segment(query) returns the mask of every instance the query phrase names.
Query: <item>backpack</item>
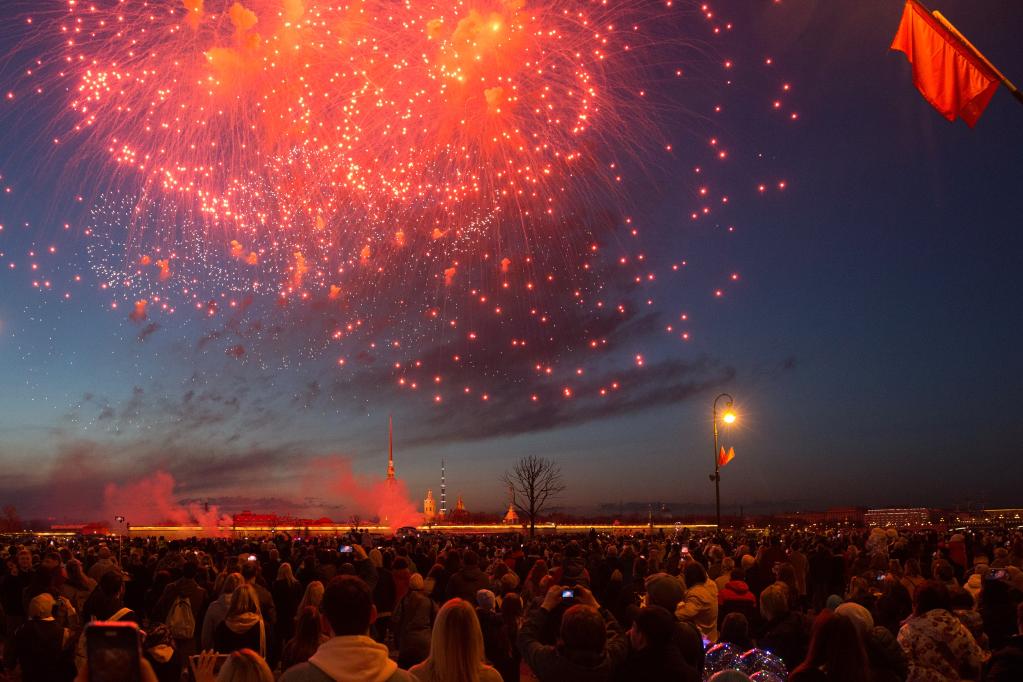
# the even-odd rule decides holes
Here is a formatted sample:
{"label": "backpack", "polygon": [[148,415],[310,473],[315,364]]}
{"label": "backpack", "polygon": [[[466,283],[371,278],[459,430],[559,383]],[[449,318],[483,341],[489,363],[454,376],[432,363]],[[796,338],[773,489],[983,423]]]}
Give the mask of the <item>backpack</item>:
{"label": "backpack", "polygon": [[174,600],[170,608],[165,622],[168,627],[173,638],[178,639],[187,639],[194,636],[195,628],[195,621],[190,602],[186,596],[182,595],[178,595]]}

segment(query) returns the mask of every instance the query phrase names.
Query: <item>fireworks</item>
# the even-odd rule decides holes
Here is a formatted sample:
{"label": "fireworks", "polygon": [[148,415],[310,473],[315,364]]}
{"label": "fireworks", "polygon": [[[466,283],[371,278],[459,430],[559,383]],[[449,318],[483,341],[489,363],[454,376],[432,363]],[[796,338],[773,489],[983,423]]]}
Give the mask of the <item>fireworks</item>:
{"label": "fireworks", "polygon": [[[651,263],[638,247],[638,228],[626,216],[625,169],[677,151],[660,133],[665,113],[681,111],[662,87],[683,77],[681,54],[690,48],[678,26],[702,22],[715,36],[732,30],[705,6],[575,0],[238,0],[68,0],[64,9],[32,18],[33,39],[60,43],[35,60],[8,99],[17,103],[21,91],[65,94],[63,113],[47,128],[76,167],[100,167],[76,199],[91,208],[82,229],[88,261],[110,306],[152,335],[156,318],[189,311],[218,325],[202,337],[199,348],[220,340],[228,357],[248,362],[261,338],[299,349],[302,357],[329,356],[339,373],[355,364],[387,366],[386,380],[441,403],[449,382],[464,397],[489,402],[495,391],[468,385],[475,376],[493,379],[511,358],[522,358],[513,382],[582,380],[565,355],[608,351],[621,329],[652,306],[658,267],[680,274],[687,261]],[[705,220],[730,206],[730,196],[696,167],[691,220]],[[724,164],[733,152],[719,134],[709,139],[708,163]],[[790,84],[783,83],[764,108],[784,114]],[[786,181],[758,179],[749,195],[785,189]],[[548,393],[568,400],[584,397],[575,387],[562,384]],[[661,325],[670,338],[688,342],[690,330]],[[606,396],[620,388],[609,378],[593,395]],[[736,65],[723,59],[718,65],[730,84]],[[648,354],[632,352],[632,366],[649,364]],[[36,288],[50,289],[51,281],[32,272]],[[549,394],[530,388],[533,403]],[[725,297],[719,284],[710,297]]]}

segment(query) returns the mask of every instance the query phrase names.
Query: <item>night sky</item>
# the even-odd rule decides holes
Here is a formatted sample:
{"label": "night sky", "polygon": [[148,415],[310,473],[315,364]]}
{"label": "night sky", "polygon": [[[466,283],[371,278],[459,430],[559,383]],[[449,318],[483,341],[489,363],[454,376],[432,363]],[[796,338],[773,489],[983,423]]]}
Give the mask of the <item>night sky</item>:
{"label": "night sky", "polygon": [[[1023,324],[1016,286],[1023,255],[1020,214],[1023,107],[1001,88],[975,129],[945,121],[915,90],[906,58],[888,49],[902,13],[902,3],[822,0],[715,2],[713,21],[682,9],[669,29],[685,31],[685,41],[654,46],[657,114],[623,140],[620,191],[575,206],[570,220],[588,227],[553,238],[534,267],[569,273],[586,258],[591,238],[601,245],[584,298],[630,301],[621,316],[582,313],[571,286],[550,285],[543,304],[557,310],[557,333],[527,329],[528,312],[509,299],[505,322],[493,322],[454,297],[463,281],[431,289],[443,314],[459,317],[458,342],[409,320],[410,303],[440,271],[409,258],[364,284],[365,298],[350,310],[366,324],[338,345],[322,339],[341,320],[326,304],[255,299],[237,309],[182,303],[173,315],[154,309],[131,320],[131,298],[100,288],[102,267],[116,262],[117,225],[97,242],[94,205],[111,200],[109,157],[84,150],[74,137],[48,144],[68,122],[68,93],[58,87],[32,99],[17,74],[48,42],[24,25],[24,5],[0,9],[3,90],[18,93],[1,105],[0,207],[0,498],[28,517],[87,520],[103,516],[106,485],[127,486],[163,470],[173,476],[175,500],[208,500],[224,509],[344,516],[356,506],[316,476],[324,460],[343,458],[364,481],[385,475],[388,415],[394,415],[396,467],[417,506],[429,486],[438,494],[440,461],[446,459],[449,498],[462,493],[470,510],[497,511],[506,503],[500,473],[532,452],[558,461],[568,486],[560,504],[582,514],[606,504],[664,502],[676,509],[713,509],[710,404],[722,390],[735,396],[739,421],[722,434],[737,456],[721,474],[724,511],[794,510],[843,505],[1019,505],[1023,355],[1017,346]],[[930,0],[1008,76],[1023,83],[1023,7],[1015,1]],[[444,380],[409,391],[390,363],[423,360],[425,378],[462,347],[469,362],[437,371]],[[499,344],[521,332],[544,371]],[[704,185],[730,202],[694,220]],[[599,356],[587,355],[583,338],[607,339]],[[386,348],[397,339],[415,348],[399,358]],[[479,332],[479,346],[467,346],[466,328]],[[637,285],[630,278],[649,271],[657,278]],[[734,22],[723,37],[709,29]]]}

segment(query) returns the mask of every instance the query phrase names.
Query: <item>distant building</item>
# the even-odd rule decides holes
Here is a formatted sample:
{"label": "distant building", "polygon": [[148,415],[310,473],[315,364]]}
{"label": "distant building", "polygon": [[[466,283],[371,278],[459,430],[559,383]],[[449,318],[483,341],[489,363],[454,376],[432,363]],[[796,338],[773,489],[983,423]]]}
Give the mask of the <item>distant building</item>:
{"label": "distant building", "polygon": [[864,515],[864,524],[869,527],[881,527],[910,528],[930,525],[930,510],[926,508],[879,508],[877,509],[869,509]]}
{"label": "distant building", "polygon": [[503,519],[503,523],[507,525],[520,525],[520,520],[513,502],[509,506],[508,510]]}
{"label": "distant building", "polygon": [[459,495],[457,501],[455,509],[451,511],[445,520],[454,523],[466,523],[470,518],[470,514],[465,506],[461,495]]}
{"label": "distant building", "polygon": [[839,507],[829,509],[825,512],[824,521],[827,524],[847,524],[859,527],[863,526],[866,509],[862,507]]}
{"label": "distant building", "polygon": [[435,501],[431,490],[428,490],[423,503],[423,514],[425,523],[429,524],[434,522],[436,518],[436,514]]}
{"label": "distant building", "polygon": [[506,513],[502,522],[507,525],[518,525],[521,523],[515,507],[514,498],[514,487],[509,483],[509,505],[507,513]]}

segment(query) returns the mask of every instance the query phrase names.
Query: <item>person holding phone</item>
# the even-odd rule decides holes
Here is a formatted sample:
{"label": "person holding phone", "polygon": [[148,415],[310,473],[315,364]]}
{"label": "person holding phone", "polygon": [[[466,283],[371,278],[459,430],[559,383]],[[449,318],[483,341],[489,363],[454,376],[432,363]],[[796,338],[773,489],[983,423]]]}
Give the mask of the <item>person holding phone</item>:
{"label": "person holding phone", "polygon": [[[541,682],[603,682],[611,679],[615,667],[626,658],[628,647],[622,628],[608,610],[601,607],[588,589],[578,585],[573,588],[557,585],[551,585],[540,607],[533,609],[527,616],[518,634],[517,643],[523,658]],[[559,647],[541,643],[540,638],[552,611],[564,601],[566,590],[571,590],[573,604],[563,613],[559,633]]]}
{"label": "person holding phone", "polygon": [[96,621],[88,625],[83,633],[86,643],[86,659],[73,681],[78,682],[158,682],[158,678],[149,662],[144,659],[141,654],[140,631],[135,623],[118,621]]}
{"label": "person holding phone", "polygon": [[23,682],[59,682],[74,679],[75,673],[69,631],[58,622],[53,615],[55,600],[49,593],[42,593],[31,599],[27,611],[28,619],[14,634],[14,647],[16,658],[21,667]]}

